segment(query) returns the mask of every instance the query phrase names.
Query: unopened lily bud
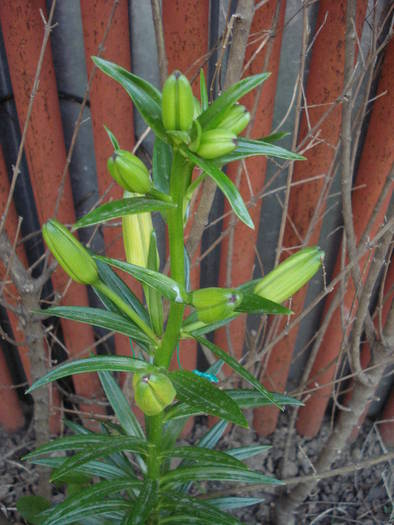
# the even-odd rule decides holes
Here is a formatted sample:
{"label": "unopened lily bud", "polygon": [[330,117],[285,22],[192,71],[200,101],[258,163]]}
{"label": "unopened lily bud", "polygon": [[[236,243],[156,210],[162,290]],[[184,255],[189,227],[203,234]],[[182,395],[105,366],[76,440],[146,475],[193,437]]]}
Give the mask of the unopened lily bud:
{"label": "unopened lily bud", "polygon": [[203,132],[201,136],[200,143],[197,153],[200,157],[207,159],[213,159],[228,154],[236,148],[236,135],[229,130],[217,128]]}
{"label": "unopened lily bud", "polygon": [[178,130],[181,131],[188,131],[192,125],[195,108],[194,98],[190,84],[187,78],[177,70],[169,76],[164,84],[162,94],[162,119],[164,127],[170,131]]}
{"label": "unopened lily bud", "polygon": [[237,306],[242,302],[242,293],[236,290],[232,289],[219,288],[215,287],[210,287],[194,291],[191,296],[191,303],[197,311],[197,315],[199,320],[205,323],[212,323],[229,317]]}
{"label": "unopened lily bud", "polygon": [[134,398],[137,405],[145,415],[152,416],[157,415],[173,402],[176,392],[171,380],[164,374],[158,373],[151,374],[134,374],[133,378]]}
{"label": "unopened lily bud", "polygon": [[292,255],[280,264],[259,281],[255,287],[254,293],[277,303],[281,303],[290,297],[295,293],[310,280],[320,267],[325,253],[318,247],[307,247]]}
{"label": "unopened lily bud", "polygon": [[237,135],[243,131],[249,123],[250,119],[250,114],[247,110],[243,105],[236,104],[231,107],[223,116],[222,120],[218,124],[217,122],[217,127],[229,130]]}
{"label": "unopened lily bud", "polygon": [[[127,262],[146,268],[148,259],[150,241],[153,228],[151,215],[148,211],[143,213],[131,214],[123,217],[122,222],[122,230],[125,253]],[[123,194],[125,198],[133,196],[128,191]]]}
{"label": "unopened lily bud", "polygon": [[123,188],[131,192],[142,194],[146,194],[151,190],[152,186],[149,175],[149,172],[144,163],[137,157],[128,151],[122,150],[116,150],[108,160],[107,164],[109,172],[116,182]]}
{"label": "unopened lily bud", "polygon": [[199,100],[195,97],[193,97],[194,107],[193,119],[196,120],[202,112],[201,107]]}
{"label": "unopened lily bud", "polygon": [[75,281],[81,284],[92,285],[98,280],[98,271],[96,263],[90,254],[76,238],[71,234],[67,228],[55,219],[51,219],[47,223],[43,225],[42,231],[45,242],[52,253],[67,274]]}

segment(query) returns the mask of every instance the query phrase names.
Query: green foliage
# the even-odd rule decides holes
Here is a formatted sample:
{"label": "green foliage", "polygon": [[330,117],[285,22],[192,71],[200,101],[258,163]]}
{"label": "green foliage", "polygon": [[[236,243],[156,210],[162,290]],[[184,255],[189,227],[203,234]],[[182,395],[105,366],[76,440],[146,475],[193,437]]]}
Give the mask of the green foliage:
{"label": "green foliage", "polygon": [[[241,80],[210,103],[203,71],[200,76],[200,100],[195,100],[187,78],[176,71],[166,83],[163,95],[145,80],[106,60],[94,57],[97,67],[123,87],[155,135],[151,179],[147,169],[137,157],[121,149],[115,135],[105,128],[115,152],[108,164],[114,180],[127,189],[145,196],[127,194],[125,199],[105,203],[80,219],[73,230],[122,218],[128,263],[91,253],[61,224],[51,220],[42,230],[53,255],[75,281],[92,285],[105,308],[60,306],[47,309],[44,313],[107,329],[131,338],[138,348],[138,358],[112,355],[90,357],[60,364],[34,383],[28,392],[64,377],[84,373],[98,373],[103,390],[118,422],[101,424],[101,430],[93,432],[72,421],[65,424],[73,434],[56,439],[28,454],[25,459],[52,469],[51,481],[67,487],[65,501],[55,505],[34,496],[19,499],[18,509],[27,522],[37,525],[92,524],[158,524],[213,523],[231,525],[241,523],[227,511],[260,503],[260,498],[216,497],[202,494],[200,482],[258,483],[276,486],[282,483],[248,467],[243,460],[268,451],[268,447],[259,445],[225,450],[214,450],[229,423],[249,427],[243,410],[264,406],[300,405],[299,401],[267,390],[250,371],[203,335],[246,313],[290,315],[291,311],[280,303],[311,278],[319,266],[322,254],[316,247],[301,252],[263,278],[245,283],[236,289],[213,288],[189,291],[189,257],[184,247],[184,229],[188,216],[188,204],[203,178],[209,176],[224,194],[236,216],[250,228],[255,228],[246,205],[237,188],[220,168],[228,162],[261,155],[293,160],[304,158],[273,144],[285,134],[279,133],[257,140],[238,137],[249,121],[248,111],[236,102],[267,79],[268,74],[255,75]],[[181,369],[169,371],[169,363],[182,338],[194,338],[218,359],[206,373]],[[160,274],[156,240],[149,213],[160,212],[168,228],[171,276]],[[193,446],[180,446],[177,441],[189,418],[200,414],[216,416],[220,420]],[[252,389],[222,389],[216,376],[225,362]],[[112,372],[133,373],[134,403],[125,397]],[[112,268],[126,272],[143,285],[145,300],[140,301]],[[145,414],[145,427],[141,425],[134,410],[136,402]],[[191,173],[196,166],[202,173],[192,182]],[[165,318],[165,303],[169,304],[169,315]],[[142,225],[142,213],[150,220]],[[186,305],[193,311],[184,317]]]}

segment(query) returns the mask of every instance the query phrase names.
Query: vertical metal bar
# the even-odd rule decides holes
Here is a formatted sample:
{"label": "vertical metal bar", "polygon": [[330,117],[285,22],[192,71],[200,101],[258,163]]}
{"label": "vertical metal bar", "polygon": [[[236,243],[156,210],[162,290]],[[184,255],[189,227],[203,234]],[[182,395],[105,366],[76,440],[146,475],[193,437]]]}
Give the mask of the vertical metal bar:
{"label": "vertical metal bar", "polygon": [[[343,88],[345,17],[345,2],[331,2],[323,0],[319,3],[319,9],[316,24],[316,31],[320,31],[312,47],[304,104],[310,106],[303,114],[300,126],[299,143],[306,137],[310,129],[316,125],[336,98],[340,96]],[[316,181],[292,187],[288,209],[288,221],[284,232],[283,243],[284,253],[288,257],[288,250],[300,247],[308,234],[308,245],[317,244],[320,235],[321,221],[316,221],[313,231],[309,231],[312,217],[321,197],[324,186],[324,179],[317,179]],[[332,110],[319,127],[321,143],[306,152],[307,161],[295,163],[293,178],[293,182],[300,182],[310,177],[329,172],[335,153],[333,146],[338,142],[341,122],[340,106]],[[294,348],[299,331],[297,326],[291,330],[272,350],[265,363],[265,371],[261,379],[263,384],[271,390],[281,392],[285,390]],[[261,435],[268,435],[275,430],[279,411],[274,407],[265,407],[255,411],[255,428]],[[307,286],[296,294],[292,301],[291,307],[296,316],[302,312],[307,292]],[[365,2],[360,2],[358,9],[358,20],[364,20]],[[279,323],[278,334],[285,330],[287,319]],[[325,211],[324,203],[321,212]]]}
{"label": "vertical metal bar", "polygon": [[[352,202],[354,226],[357,241],[359,241],[374,211],[383,187],[392,169],[394,154],[390,142],[382,139],[382,137],[392,137],[394,133],[394,95],[392,85],[392,73],[394,65],[394,44],[392,41],[386,51],[378,87],[378,93],[388,93],[375,101],[373,107],[365,141],[363,147],[356,177],[356,184],[361,187],[352,194]],[[315,392],[307,402],[300,410],[296,429],[303,435],[313,437],[319,429],[332,389],[330,383],[334,376],[337,360],[344,336],[339,309],[334,314],[321,345],[310,374],[310,380],[313,384],[328,385]],[[376,217],[368,237],[373,238],[383,222],[390,199],[390,191]],[[355,295],[354,284],[350,279],[343,303],[345,312],[351,313]],[[364,281],[368,273],[368,261],[369,253],[360,262],[360,270]],[[338,274],[341,268],[340,257],[338,257],[334,275]],[[325,307],[325,312],[331,301],[329,297]],[[351,318],[347,328],[351,330]]]}
{"label": "vertical metal bar", "polygon": [[[34,104],[25,144],[26,156],[39,218],[41,224],[54,214],[58,192],[63,189],[58,215],[59,220],[64,223],[73,223],[75,219],[70,183],[68,177],[62,182],[61,177],[66,161],[65,149],[51,51],[48,46],[45,54],[38,92],[34,100]],[[40,11],[45,15],[45,0],[29,2],[7,0],[0,3],[0,16],[11,79],[19,120],[22,124],[25,120],[42,42],[43,30],[43,22]],[[93,332],[90,326],[80,325],[76,331],[74,323],[64,320],[61,322],[66,346],[71,356],[82,356],[87,348],[94,344]],[[91,374],[84,376],[75,376],[74,383],[78,394],[91,399],[100,395],[100,388],[97,377]],[[88,305],[86,289],[73,282],[68,288],[62,304],[79,305]],[[55,272],[52,278],[55,289],[60,292],[66,290],[68,278],[61,269]],[[103,412],[103,406],[86,405],[83,409]]]}

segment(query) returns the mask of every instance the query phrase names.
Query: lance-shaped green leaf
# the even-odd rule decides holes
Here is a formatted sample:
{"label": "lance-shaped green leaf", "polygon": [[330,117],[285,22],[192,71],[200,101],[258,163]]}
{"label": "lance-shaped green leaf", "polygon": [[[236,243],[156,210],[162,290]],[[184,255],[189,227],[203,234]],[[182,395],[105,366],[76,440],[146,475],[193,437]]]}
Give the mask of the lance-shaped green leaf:
{"label": "lance-shaped green leaf", "polygon": [[235,213],[241,221],[254,230],[253,222],[241,195],[236,187],[228,177],[216,166],[214,161],[203,159],[186,148],[182,148],[184,152],[192,162],[198,166],[212,178],[228,200],[230,205]]}
{"label": "lance-shaped green leaf", "polygon": [[206,518],[203,518],[191,515],[186,510],[185,513],[177,514],[172,514],[168,516],[164,517],[160,519],[160,525],[183,525],[186,523],[189,525],[209,525],[211,524],[210,520],[209,523]]}
{"label": "lance-shaped green leaf", "polygon": [[264,73],[248,77],[241,80],[222,93],[200,116],[198,120],[201,126],[205,130],[215,128],[220,121],[222,116],[225,111],[241,98],[249,92],[254,89],[267,79],[270,75],[270,73]]}
{"label": "lance-shaped green leaf", "polygon": [[222,510],[233,510],[262,503],[264,502],[264,498],[242,497],[220,497],[218,498],[210,498],[206,500],[209,504],[218,508]]}
{"label": "lance-shaped green leaf", "polygon": [[[157,336],[161,336],[163,332],[164,315],[163,314],[163,304],[161,294],[158,290],[147,285],[144,290],[149,311],[152,326]],[[153,230],[150,236],[150,240],[147,261],[147,267],[152,270],[159,271],[159,264],[160,262],[158,252],[155,232]]]}
{"label": "lance-shaped green leaf", "polygon": [[250,445],[252,446],[242,447],[229,449],[225,452],[230,455],[240,460],[244,460],[259,454],[264,453],[271,449],[272,447],[268,445]]}
{"label": "lance-shaped green leaf", "polygon": [[116,313],[96,308],[71,306],[60,306],[58,307],[51,307],[41,312],[44,314],[72,320],[96,326],[120,333],[139,341],[148,344],[151,342],[146,335],[133,323],[122,316]]}
{"label": "lance-shaped green leaf", "polygon": [[104,449],[109,446],[116,441],[116,446],[120,445],[127,447],[132,447],[126,449],[146,454],[147,450],[148,444],[144,439],[130,436],[117,436],[102,434],[85,434],[69,436],[55,439],[41,446],[28,454],[22,459],[27,460],[50,453],[59,451],[82,450]]}
{"label": "lance-shaped green leaf", "polygon": [[189,462],[197,462],[220,466],[234,466],[247,469],[248,467],[241,462],[235,455],[230,455],[225,452],[198,447],[194,447],[189,445],[190,446],[183,446],[175,447],[164,451],[159,455],[163,458],[171,458],[176,457],[181,458]]}
{"label": "lance-shaped green leaf", "polygon": [[185,292],[181,288],[177,282],[169,277],[158,272],[122,261],[102,256],[94,256],[94,258],[103,261],[112,266],[132,275],[134,277],[139,281],[158,290],[162,295],[173,301],[180,303],[186,302],[184,300]]}
{"label": "lance-shaped green leaf", "polygon": [[209,429],[200,440],[197,445],[200,447],[212,449],[214,448],[224,433],[228,423],[225,421],[219,421]]}
{"label": "lance-shaped green leaf", "polygon": [[[172,492],[166,491],[163,495],[160,501],[160,508],[174,515],[181,513],[187,513],[191,516],[204,519],[204,523],[210,524],[214,523],[217,525],[239,525],[241,522],[233,516],[223,512],[211,505],[205,500],[201,500],[185,495],[181,495],[177,492]],[[184,523],[191,523],[187,518]]]}
{"label": "lance-shaped green leaf", "polygon": [[176,204],[160,200],[152,199],[145,197],[134,197],[108,202],[98,207],[91,212],[85,215],[75,223],[73,230],[94,225],[103,223],[109,220],[115,219],[133,214],[156,211],[160,211],[172,208],[176,208]]}
{"label": "lance-shaped green leaf", "polygon": [[179,370],[168,373],[174,385],[179,400],[187,404],[200,412],[217,416],[246,428],[248,428],[248,424],[246,419],[235,402],[231,399],[221,390],[214,386],[207,380],[187,370]]}
{"label": "lance-shaped green leaf", "polygon": [[262,314],[291,315],[293,312],[287,308],[278,303],[272,301],[253,293],[249,293],[243,294],[241,303],[234,310],[241,313],[258,314]]}
{"label": "lance-shaped green leaf", "polygon": [[168,472],[161,476],[160,481],[163,486],[169,483],[174,483],[192,481],[194,482],[207,480],[212,481],[225,481],[241,483],[258,483],[274,485],[283,485],[283,482],[255,471],[243,468],[229,467],[219,467],[209,465],[205,466],[181,467]]}
{"label": "lance-shaped green leaf", "polygon": [[[139,300],[122,279],[114,272],[110,266],[102,261],[97,260],[97,264],[99,273],[100,280],[106,284],[111,290],[133,309],[146,324],[149,324],[149,317],[147,311]],[[110,300],[95,288],[93,288],[107,309],[120,314],[124,315],[122,311]]]}
{"label": "lance-shaped green leaf", "polygon": [[257,140],[259,140],[263,142],[272,144],[285,137],[291,134],[289,133],[291,132],[276,132],[272,133]]}
{"label": "lance-shaped green leaf", "polygon": [[96,484],[67,498],[66,500],[60,503],[55,507],[44,512],[40,515],[45,516],[43,523],[50,525],[58,525],[66,523],[71,523],[80,522],[80,516],[77,512],[81,511],[83,516],[84,510],[89,508],[92,503],[102,502],[106,496],[131,488],[141,487],[142,483],[138,480],[131,480],[124,478],[119,480],[105,481]]}
{"label": "lance-shaped green leaf", "polygon": [[[235,390],[225,390],[226,393],[237,403],[240,408],[257,408],[263,406],[268,406],[272,404],[267,398],[255,390],[243,389],[239,389]],[[283,394],[270,392],[273,397],[275,404],[282,407],[287,406],[302,406],[305,404],[292,397]]]}
{"label": "lance-shaped green leaf", "polygon": [[[91,461],[75,469],[74,473],[80,473],[92,477],[96,477],[110,480],[125,477],[125,472],[115,465],[102,461]],[[44,458],[33,458],[29,460],[29,462],[36,465],[45,466],[55,470],[61,467],[66,459],[65,457],[48,457]],[[64,482],[67,477],[63,477],[58,481]]]}
{"label": "lance-shaped green leaf", "polygon": [[[246,369],[241,365],[231,356],[224,351],[219,347],[213,343],[203,337],[197,336],[195,338],[199,343],[207,348],[217,357],[222,360],[226,363],[241,377],[256,389],[259,393],[267,398],[272,404],[276,404],[274,397],[264,386],[260,384],[258,380]],[[278,404],[277,406],[281,408]]]}
{"label": "lance-shaped green leaf", "polygon": [[110,77],[119,83],[126,91],[146,122],[161,139],[166,140],[166,135],[161,118],[161,94],[153,85],[123,68],[118,65],[98,57],[91,57],[97,67]]}
{"label": "lance-shaped green leaf", "polygon": [[104,125],[105,130],[109,138],[114,149],[115,150],[121,149],[118,141],[115,136],[112,132],[108,127]]}
{"label": "lance-shaped green leaf", "polygon": [[146,478],[144,482],[138,497],[133,505],[132,509],[122,523],[122,525],[143,525],[147,523],[147,519],[156,505],[158,490],[158,484],[157,480]]}
{"label": "lance-shaped green leaf", "polygon": [[[101,499],[97,501],[90,502],[74,510],[66,517],[61,517],[56,522],[52,521],[50,517],[44,521],[39,521],[40,525],[66,525],[70,523],[87,523],[87,521],[82,521],[94,516],[95,518],[94,524],[99,523],[107,523],[106,521],[102,522],[98,522],[100,516],[111,518],[117,518],[117,522],[119,523],[125,513],[130,507],[130,502],[123,499],[116,498],[104,499],[106,500]],[[43,513],[43,518],[45,518],[45,513]]]}
{"label": "lance-shaped green leaf", "polygon": [[113,410],[118,419],[120,424],[126,433],[130,436],[135,436],[144,439],[145,436],[141,426],[131,408],[121,389],[110,372],[99,372],[99,376],[101,384],[105,392],[107,398],[110,403]]}
{"label": "lance-shaped green leaf", "polygon": [[172,156],[172,152],[171,148],[167,143],[163,142],[160,138],[156,137],[154,143],[152,163],[152,178],[155,185],[161,192],[168,194],[170,187],[169,183],[170,179]]}
{"label": "lance-shaped green leaf", "polygon": [[208,108],[209,103],[206,82],[204,73],[203,69],[200,69],[200,96],[201,106],[202,112],[205,112]]}
{"label": "lance-shaped green leaf", "polygon": [[79,360],[69,361],[54,368],[45,375],[39,379],[25,392],[29,393],[36,389],[49,383],[71,375],[89,372],[107,371],[151,373],[158,370],[157,367],[139,359],[130,358],[125,356],[100,356],[96,357],[91,357]]}
{"label": "lance-shaped green leaf", "polygon": [[[265,406],[271,406],[272,402],[256,390],[244,389],[240,389],[236,390],[224,390],[224,392],[232,398],[238,405],[241,409],[254,408]],[[204,414],[204,409],[200,406],[193,406],[183,402],[175,405],[169,408],[165,415],[165,420],[168,421]],[[282,407],[287,406],[303,406],[303,403],[294,398],[281,394],[270,392],[273,397],[275,404]]]}
{"label": "lance-shaped green leaf", "polygon": [[263,156],[272,157],[295,161],[300,160],[305,160],[305,157],[281,147],[261,140],[255,140],[242,137],[238,137],[236,149],[230,153],[219,158],[215,159],[215,163],[221,165],[247,158],[257,156]]}
{"label": "lance-shaped green leaf", "polygon": [[148,451],[148,444],[144,441],[135,437],[125,436],[107,436],[110,438],[105,445],[98,445],[86,448],[65,460],[63,464],[59,469],[52,473],[51,480],[53,481],[60,478],[69,472],[71,472],[76,468],[89,462],[97,458],[107,457],[116,452],[129,451],[141,455],[147,455]]}

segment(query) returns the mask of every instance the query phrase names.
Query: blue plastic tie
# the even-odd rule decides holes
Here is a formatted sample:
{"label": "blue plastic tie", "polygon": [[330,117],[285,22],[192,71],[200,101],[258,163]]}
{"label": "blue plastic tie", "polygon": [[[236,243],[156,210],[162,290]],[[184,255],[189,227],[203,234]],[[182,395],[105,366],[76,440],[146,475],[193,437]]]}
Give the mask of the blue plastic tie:
{"label": "blue plastic tie", "polygon": [[[206,372],[202,372],[196,369],[192,371],[192,372],[198,376],[206,379],[213,383],[218,383],[219,379],[213,374],[208,373]],[[179,354],[180,352],[179,343],[177,346],[177,360],[179,368],[182,369],[182,367],[180,362],[180,358]]]}

